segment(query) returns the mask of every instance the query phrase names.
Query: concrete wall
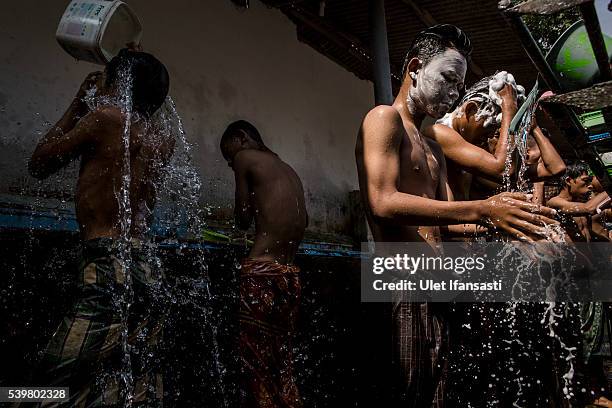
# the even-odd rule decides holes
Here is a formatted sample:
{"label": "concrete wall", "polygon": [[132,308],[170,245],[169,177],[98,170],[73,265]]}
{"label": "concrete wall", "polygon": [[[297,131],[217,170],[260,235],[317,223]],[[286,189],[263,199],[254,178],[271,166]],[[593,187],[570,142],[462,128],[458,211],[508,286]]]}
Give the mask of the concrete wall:
{"label": "concrete wall", "polygon": [[[218,214],[226,214],[233,205],[233,175],[220,155],[218,144],[220,135],[230,121],[241,119],[252,121],[260,130],[267,144],[297,170],[305,186],[313,231],[337,232],[345,227],[348,192],[358,188],[353,150],[355,137],[361,120],[373,102],[371,83],[363,81],[297,40],[294,25],[277,10],[267,8],[255,0],[248,10],[237,9],[229,0],[127,0],[140,17],[145,29],[143,44],[146,50],[155,54],[167,65],[171,75],[171,94],[184,121],[188,139],[195,144],[195,160],[203,180],[202,203],[212,206]],[[0,192],[29,194],[36,189],[71,192],[74,185],[75,166],[44,184],[37,184],[27,176],[25,165],[41,132],[60,117],[85,75],[96,67],[88,63],[77,62],[61,50],[54,38],[55,29],[68,0],[47,0],[35,2],[5,2],[0,18],[0,46],[2,50],[0,70]]]}

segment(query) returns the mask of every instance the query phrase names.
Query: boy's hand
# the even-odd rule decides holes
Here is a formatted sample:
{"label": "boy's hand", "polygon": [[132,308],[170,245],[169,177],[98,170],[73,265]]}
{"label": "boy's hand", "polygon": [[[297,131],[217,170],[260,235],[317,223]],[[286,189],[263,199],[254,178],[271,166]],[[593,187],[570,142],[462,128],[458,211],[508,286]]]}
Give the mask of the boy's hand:
{"label": "boy's hand", "polygon": [[73,107],[75,116],[83,116],[87,113],[88,109],[87,104],[82,100],[85,98],[87,91],[91,89],[94,85],[98,85],[103,73],[99,71],[91,73],[87,75],[76,94],[72,105]]}
{"label": "boy's hand", "polygon": [[95,85],[97,85],[99,81],[103,74],[101,71],[97,71],[91,73],[87,75],[80,87],[74,99],[82,100],[85,96],[87,91]]}
{"label": "boy's hand", "polygon": [[92,88],[92,86],[96,85],[102,76],[102,72],[96,71],[96,72],[89,73],[80,86],[72,102],[69,106],[61,120],[59,121],[57,126],[62,129],[62,133],[66,133],[73,128],[80,119],[87,114],[89,109],[84,99],[88,90]]}
{"label": "boy's hand", "polygon": [[98,85],[101,78],[103,74],[101,71],[97,71],[91,73],[87,75],[76,94],[74,100],[73,105],[76,111],[75,112],[76,116],[83,116],[88,113],[88,108],[87,104],[83,100],[88,92],[93,86]]}
{"label": "boy's hand", "polygon": [[612,401],[611,401],[604,397],[601,397],[592,403],[599,407],[605,407],[612,408]]}
{"label": "boy's hand", "polygon": [[556,211],[550,208],[529,202],[529,198],[527,194],[521,193],[513,193],[505,192],[489,198],[483,201],[483,218],[489,222],[491,226],[508,233],[520,240],[527,241],[534,241],[530,236],[547,236],[547,225],[557,225],[560,223],[548,217],[556,216]]}
{"label": "boy's hand", "polygon": [[515,88],[511,84],[506,84],[499,92],[498,90],[498,94],[502,99],[502,108],[512,108],[517,109],[517,96]]}

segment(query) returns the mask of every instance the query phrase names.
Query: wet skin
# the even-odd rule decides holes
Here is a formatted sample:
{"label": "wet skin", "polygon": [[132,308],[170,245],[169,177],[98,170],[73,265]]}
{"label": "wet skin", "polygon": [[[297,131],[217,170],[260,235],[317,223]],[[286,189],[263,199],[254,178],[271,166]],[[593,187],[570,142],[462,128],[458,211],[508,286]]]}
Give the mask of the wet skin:
{"label": "wet skin", "polygon": [[[392,107],[378,107],[369,113],[364,122],[357,141],[356,150],[357,167],[360,178],[360,191],[369,191],[366,178],[368,164],[362,159],[368,150],[368,146],[364,142],[364,135],[368,133],[382,133],[389,124],[398,135],[396,139],[382,142],[390,144],[397,155],[393,164],[393,173],[397,178],[397,191],[429,199],[446,201],[447,195],[444,189],[446,177],[444,159],[438,146],[422,137],[413,123],[409,120],[404,118]],[[421,241],[436,242],[440,240],[440,228],[436,226],[423,226],[419,227],[416,223],[412,225],[397,222],[392,219],[384,219],[377,217],[369,207],[366,215],[375,241],[382,242],[416,242]],[[381,158],[379,165],[384,166],[385,158]]]}
{"label": "wet skin", "polygon": [[507,85],[498,93],[502,99],[502,119],[499,131],[499,141],[494,150],[490,152],[480,147],[483,143],[495,134],[498,129],[496,125],[485,126],[486,117],[477,118],[479,106],[476,102],[470,101],[466,102],[453,113],[450,127],[443,124],[436,124],[425,128],[424,133],[427,137],[437,141],[441,147],[448,161],[449,175],[449,183],[456,199],[467,199],[468,197],[464,194],[466,179],[463,175],[462,170],[474,175],[482,175],[496,179],[500,178],[504,170],[507,150],[508,130],[511,120],[517,110],[516,94],[512,86]]}
{"label": "wet skin", "polygon": [[[458,97],[466,70],[466,61],[457,51],[449,49],[443,54],[435,58],[423,67],[419,66],[414,86],[404,87],[391,107],[380,106],[369,112],[362,124],[356,145],[356,159],[361,192],[369,191],[368,168],[384,167],[386,160],[391,159],[389,170],[397,182],[397,191],[429,199],[447,201],[445,160],[438,144],[421,136],[418,126],[425,115],[441,117]],[[365,213],[375,240],[381,242],[423,241],[436,242],[441,240],[439,225],[410,225],[379,217],[369,207]],[[374,151],[386,145],[392,149],[391,155],[372,156],[368,157],[370,140]],[[366,203],[371,198],[366,196]],[[377,140],[379,135],[383,139]]]}
{"label": "wet skin", "polygon": [[[58,171],[76,158],[81,159],[75,199],[76,214],[82,238],[86,240],[103,237],[117,238],[121,236],[119,197],[122,186],[122,171],[124,164],[124,135],[125,116],[117,106],[102,106],[89,113],[81,100],[85,92],[97,79],[90,75],[81,88],[74,101],[60,121],[42,138],[33,154],[29,164],[31,175],[43,179]],[[156,185],[159,180],[161,170],[170,159],[174,148],[174,140],[171,135],[163,135],[148,125],[145,120],[132,120],[130,132],[130,182],[129,193],[131,213],[130,237],[142,237],[148,230],[156,200]]]}
{"label": "wet skin", "polygon": [[[566,177],[564,186],[559,195],[551,198],[547,203],[548,206],[560,210],[562,223],[573,241],[591,241],[591,216],[595,214],[598,207],[607,201],[609,195],[605,192],[600,192],[588,199],[589,194],[593,191],[592,177],[587,174],[584,174],[574,179]],[[604,205],[602,209],[607,208]]]}
{"label": "wet skin", "polygon": [[[592,222],[591,229],[596,239],[600,241],[612,241],[612,230],[608,230],[605,225],[611,221],[612,210],[609,208],[607,208],[592,217]],[[600,193],[606,191],[603,187],[597,177],[593,177],[592,185],[594,193]],[[599,206],[604,207],[607,205],[604,203]]]}
{"label": "wet skin", "polygon": [[[479,106],[475,101],[467,101],[452,114],[451,127],[441,124],[436,124],[424,129],[424,134],[440,144],[448,161],[449,175],[449,183],[456,199],[468,199],[464,191],[470,191],[471,181],[463,177],[462,170],[478,177],[479,184],[475,184],[469,197],[473,199],[490,197],[500,185],[498,181],[502,179],[505,169],[508,146],[509,127],[517,109],[516,95],[514,90],[509,84],[498,93],[502,100],[502,118],[500,126],[485,126],[486,118],[476,118]],[[565,170],[564,162],[550,141],[534,122],[532,134],[529,138],[527,166],[527,177],[534,182],[562,174]],[[494,144],[487,149],[480,147],[495,139]]]}
{"label": "wet skin", "polygon": [[256,233],[253,246],[249,253],[249,258],[286,264],[292,264],[308,223],[308,217],[305,204],[304,193],[300,178],[292,168],[271,151],[258,149],[251,141],[247,148],[239,148],[231,154],[229,162],[235,173],[236,190],[235,203],[235,214],[237,226],[244,230],[248,229],[254,219]]}
{"label": "wet skin", "polygon": [[[363,122],[357,139],[355,152],[361,193],[366,204],[366,215],[375,240],[379,242],[416,241],[436,242],[441,239],[440,226],[464,223],[483,223],[489,220],[498,228],[525,239],[530,239],[519,230],[542,231],[536,224],[553,222],[540,214],[553,215],[552,211],[543,207],[539,208],[523,201],[527,198],[521,194],[503,194],[484,201],[452,202],[452,193],[448,185],[445,160],[441,149],[435,141],[424,137],[418,130],[426,114],[437,118],[441,117],[456,99],[464,77],[467,65],[463,56],[455,50],[450,49],[428,62],[437,69],[423,69],[422,62],[415,58],[408,63],[408,73],[392,106],[378,106],[368,113]],[[423,78],[428,81],[428,86],[418,85]],[[445,64],[436,63],[436,58],[440,58]],[[445,89],[445,95],[440,95],[440,89]]]}

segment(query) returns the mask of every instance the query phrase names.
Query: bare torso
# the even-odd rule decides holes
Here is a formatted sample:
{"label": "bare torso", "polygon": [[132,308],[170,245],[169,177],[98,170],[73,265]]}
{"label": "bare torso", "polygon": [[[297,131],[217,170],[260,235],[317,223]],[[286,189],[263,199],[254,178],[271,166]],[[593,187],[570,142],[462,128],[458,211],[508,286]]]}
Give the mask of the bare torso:
{"label": "bare torso", "polygon": [[472,199],[470,195],[470,190],[473,177],[470,173],[466,172],[458,165],[447,159],[447,174],[449,186],[453,193],[453,197],[455,201],[466,201]]}
{"label": "bare torso", "polygon": [[[174,140],[171,135],[162,135],[148,130],[143,120],[132,122],[129,137],[129,160],[125,160],[124,150],[124,125],[125,117],[116,107],[105,107],[91,114],[99,116],[97,126],[92,136],[90,146],[82,153],[76,196],[76,212],[83,239],[90,239],[102,237],[119,237],[121,233],[121,219],[126,207],[130,209],[130,237],[142,237],[148,230],[156,199],[156,186],[159,181],[161,168],[166,164],[173,152]],[[124,168],[129,166],[129,205],[121,206]]]}
{"label": "bare torso", "polygon": [[[441,163],[444,159],[441,150],[435,141],[423,137],[415,126],[406,120],[402,119],[404,130],[399,150],[400,164],[400,171],[398,185],[398,191],[432,199],[443,199],[438,194],[441,177]],[[441,240],[439,226],[416,226],[402,225],[396,222],[377,221],[372,215],[370,209],[366,207],[366,214],[375,242],[418,242],[422,241],[437,242]],[[360,133],[357,141],[356,152],[356,157],[359,176],[360,189],[363,194],[366,190],[366,172],[364,168],[363,155],[368,153],[363,151],[363,134]],[[363,196],[363,200],[367,204],[367,197]]]}
{"label": "bare torso", "polygon": [[248,170],[247,174],[251,203],[254,213],[256,232],[254,243],[249,254],[250,258],[287,264],[293,263],[294,258],[304,234],[308,222],[308,218],[301,180],[293,169],[275,154],[267,151],[253,150],[246,150],[239,153],[241,160],[248,160]]}

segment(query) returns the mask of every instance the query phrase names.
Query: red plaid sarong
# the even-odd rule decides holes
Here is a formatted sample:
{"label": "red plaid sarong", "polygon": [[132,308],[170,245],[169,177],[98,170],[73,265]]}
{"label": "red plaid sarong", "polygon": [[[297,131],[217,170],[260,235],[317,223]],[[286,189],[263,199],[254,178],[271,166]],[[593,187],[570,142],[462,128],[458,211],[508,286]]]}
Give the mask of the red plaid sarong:
{"label": "red plaid sarong", "polygon": [[240,336],[239,340],[241,365],[241,407],[256,408],[301,408],[302,404],[293,375],[292,352],[291,338],[295,323],[300,296],[299,267],[246,258],[242,262],[240,281]]}

